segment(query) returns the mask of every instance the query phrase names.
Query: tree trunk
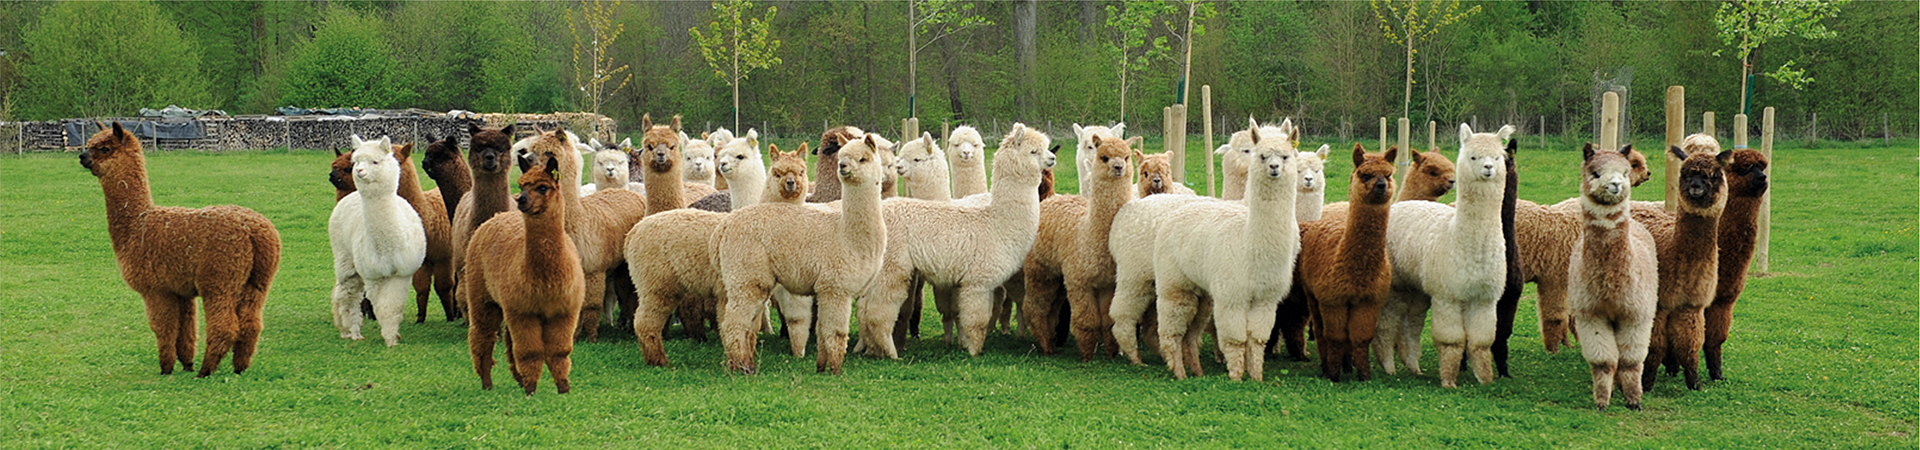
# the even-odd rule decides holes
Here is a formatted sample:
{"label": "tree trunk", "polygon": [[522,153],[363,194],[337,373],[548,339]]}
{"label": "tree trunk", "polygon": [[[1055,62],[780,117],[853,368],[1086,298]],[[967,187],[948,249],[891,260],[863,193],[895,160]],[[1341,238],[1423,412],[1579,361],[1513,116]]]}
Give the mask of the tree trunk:
{"label": "tree trunk", "polygon": [[915,102],[917,94],[917,45],[916,41],[917,35],[915,23],[916,18],[915,7],[915,0],[907,0],[907,53],[909,65],[909,79],[908,92],[909,96],[907,117],[915,117]]}
{"label": "tree trunk", "polygon": [[734,130],[739,130],[740,117],[739,110],[739,85],[741,78],[741,74],[739,65],[740,49],[740,36],[741,30],[736,27],[733,31],[733,41],[731,50],[732,56],[732,70],[731,74],[732,78],[731,82],[733,93],[733,114]]}
{"label": "tree trunk", "polygon": [[[1018,90],[1021,94],[1016,97],[1018,115],[1024,120],[1032,117],[1037,54],[1036,43],[1037,13],[1037,2],[1033,0],[1020,0],[1015,7],[1015,32],[1019,65],[1020,86]],[[954,111],[957,119],[958,110]]]}
{"label": "tree trunk", "polygon": [[1085,44],[1093,42],[1094,38],[1092,28],[1098,19],[1099,8],[1096,0],[1079,0],[1080,9],[1079,13],[1080,19],[1080,24],[1078,30],[1079,38],[1079,42]]}
{"label": "tree trunk", "polygon": [[1405,80],[1404,84],[1405,88],[1403,98],[1403,113],[1402,117],[1406,117],[1410,111],[1411,87],[1413,41],[1411,36],[1405,36],[1405,47],[1406,51],[1405,68]]}
{"label": "tree trunk", "polygon": [[[954,120],[963,120],[965,117],[959,81],[962,77],[958,69],[960,65],[956,63],[957,56],[953,50],[954,39],[945,39],[941,41],[944,73],[946,81],[947,95],[951,114]],[[903,136],[902,139],[909,139],[915,136]]]}
{"label": "tree trunk", "polygon": [[1182,40],[1185,47],[1180,78],[1178,82],[1180,91],[1177,97],[1177,103],[1183,105],[1187,104],[1189,90],[1191,66],[1193,17],[1197,10],[1198,0],[1190,0],[1188,4],[1189,8],[1184,36]]}

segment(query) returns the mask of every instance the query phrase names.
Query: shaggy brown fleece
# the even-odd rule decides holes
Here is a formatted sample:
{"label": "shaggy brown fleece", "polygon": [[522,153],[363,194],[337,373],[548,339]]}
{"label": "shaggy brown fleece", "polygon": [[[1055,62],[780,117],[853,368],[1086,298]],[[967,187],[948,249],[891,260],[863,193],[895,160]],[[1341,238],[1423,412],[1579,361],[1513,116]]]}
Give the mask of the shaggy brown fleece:
{"label": "shaggy brown fleece", "polygon": [[422,162],[423,168],[430,179],[434,180],[437,187],[434,191],[438,191],[450,224],[461,200],[472,188],[473,181],[469,168],[460,153],[457,140],[452,136],[436,140],[430,138]]}
{"label": "shaggy brown fleece", "polygon": [[343,152],[339,149],[335,149],[336,158],[331,161],[329,176],[329,181],[336,190],[336,202],[357,190],[351,175],[352,167],[351,152]]}
{"label": "shaggy brown fleece", "polygon": [[279,263],[281,247],[279,233],[263,215],[249,209],[229,204],[195,209],[154,206],[149,187],[141,142],[115,123],[90,137],[79,156],[81,165],[99,179],[105,199],[110,237],[119,270],[128,286],[143,297],[151,331],[155,333],[161,374],[171,374],[177,359],[185,370],[191,370],[195,343],[193,297],[200,296],[205,314],[206,351],[198,377],[207,377],[231,349],[235,374],[244,372],[251,365],[263,326],[261,312]]}
{"label": "shaggy brown fleece", "polygon": [[411,160],[414,144],[409,143],[402,145],[394,145],[394,154],[401,168],[397,194],[412,206],[417,215],[421,218],[427,244],[426,254],[421,266],[412,278],[412,286],[416,293],[417,315],[416,324],[425,322],[430,293],[439,295],[447,321],[455,320],[459,315],[453,292],[450,226],[442,199],[422,192],[417,173]]}
{"label": "shaggy brown fleece", "polygon": [[1768,189],[1768,177],[1765,171],[1769,164],[1768,159],[1756,150],[1734,150],[1733,162],[1725,167],[1728,200],[1718,225],[1719,234],[1718,279],[1714,301],[1705,311],[1706,328],[1703,354],[1712,380],[1724,380],[1722,348],[1730,333],[1731,311],[1745,286],[1747,270],[1757,241],[1757,217]]}
{"label": "shaggy brown fleece", "polygon": [[469,124],[470,148],[467,161],[472,181],[472,189],[461,200],[457,206],[452,224],[452,263],[456,280],[462,276],[465,254],[472,232],[497,213],[515,210],[508,187],[508,173],[514,162],[511,148],[514,125],[496,129],[486,129]]}
{"label": "shaggy brown fleece", "polygon": [[783,152],[774,144],[767,145],[774,158],[769,166],[770,172],[767,189],[762,198],[764,202],[800,203],[807,200],[810,184],[807,171],[805,156],[809,151],[807,143],[802,143],[795,152]]}
{"label": "shaggy brown fleece", "polygon": [[645,130],[640,148],[630,155],[630,161],[639,161],[645,170],[644,183],[649,194],[646,215],[687,207],[688,202],[685,189],[684,173],[680,170],[683,161],[678,133],[681,127],[681,116],[674,115],[670,124],[653,124],[649,115],[643,115],[641,127]]}
{"label": "shaggy brown fleece", "polygon": [[1356,168],[1350,178],[1347,216],[1325,216],[1320,220],[1302,224],[1302,245],[1294,293],[1300,297],[1285,300],[1310,304],[1319,324],[1315,327],[1324,376],[1337,383],[1344,371],[1351,369],[1359,381],[1371,380],[1372,372],[1369,356],[1383,299],[1390,291],[1392,278],[1385,242],[1386,223],[1389,217],[1396,148],[1389,148],[1384,154],[1369,154],[1357,143],[1352,151]]}
{"label": "shaggy brown fleece", "polygon": [[1669,367],[1684,368],[1688,389],[1700,390],[1698,355],[1704,339],[1704,309],[1712,303],[1718,278],[1718,219],[1724,207],[1725,192],[1723,164],[1732,160],[1732,152],[1703,151],[1693,154],[1673,146],[1669,151],[1682,159],[1676,214],[1670,214],[1654,204],[1636,205],[1633,211],[1636,220],[1643,221],[1654,236],[1659,260],[1659,293],[1646,363],[1650,370],[1644,371],[1641,379],[1643,390],[1652,390],[1659,371],[1652,368],[1666,362]]}
{"label": "shaggy brown fleece", "polygon": [[[1114,291],[1114,263],[1107,243],[1114,215],[1132,196],[1132,142],[1102,137],[1094,141],[1098,158],[1081,182],[1086,196],[1056,195],[1041,203],[1041,215],[1037,239],[1022,269],[1027,292],[1020,311],[1042,330],[1051,329],[1065,312],[1071,314],[1072,331],[1083,361],[1090,360],[1103,343],[1109,357],[1118,352],[1111,333],[1112,320],[1108,312]],[[1056,343],[1050,333],[1036,333],[1042,353],[1053,354]],[[1065,291],[1067,302],[1063,305],[1058,301],[1060,292]]]}
{"label": "shaggy brown fleece", "polygon": [[1436,201],[1454,188],[1455,169],[1453,162],[1437,151],[1420,152],[1416,149],[1410,149],[1414,152],[1411,159],[1411,168],[1405,184],[1399,192],[1396,201],[1419,200]]}
{"label": "shaggy brown fleece", "polygon": [[805,201],[809,203],[827,203],[841,199],[841,184],[837,177],[827,175],[837,171],[838,163],[837,153],[844,144],[865,133],[857,127],[841,126],[830,129],[823,133],[819,146],[814,153],[819,156],[815,163],[817,183],[812,189],[812,193]]}
{"label": "shaggy brown fleece", "polygon": [[498,214],[476,231],[470,246],[467,288],[460,291],[473,316],[468,335],[474,369],[485,389],[492,389],[493,350],[496,338],[504,337],[510,372],[528,396],[534,393],[543,366],[552,372],[557,392],[564,394],[570,391],[571,352],[585,287],[578,254],[565,229],[567,211],[560,197],[570,195],[558,186],[576,184],[570,179],[559,182],[560,164],[552,153],[545,154],[543,163],[524,172],[519,181],[523,194],[516,200],[521,214]]}

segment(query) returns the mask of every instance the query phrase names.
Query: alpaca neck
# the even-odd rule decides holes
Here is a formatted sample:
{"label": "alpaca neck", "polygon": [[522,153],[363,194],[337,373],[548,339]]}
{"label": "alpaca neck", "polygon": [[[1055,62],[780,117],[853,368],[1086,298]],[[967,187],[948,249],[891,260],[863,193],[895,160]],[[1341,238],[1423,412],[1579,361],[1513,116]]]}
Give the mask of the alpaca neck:
{"label": "alpaca neck", "polygon": [[855,185],[843,185],[841,233],[847,247],[857,255],[878,254],[884,248],[886,235],[881,208],[881,185],[876,180]]}
{"label": "alpaca neck", "polygon": [[[115,172],[99,179],[103,190],[108,217],[110,236],[134,236],[141,216],[154,208],[146,173],[144,158],[141,158],[125,170]],[[121,239],[114,239],[116,246],[121,243]]]}
{"label": "alpaca neck", "polygon": [[446,164],[439,177],[432,177],[441,190],[442,198],[446,211],[450,216],[456,212],[458,204],[467,193],[471,192],[474,182],[466,164],[456,159],[452,164]]}
{"label": "alpaca neck", "polygon": [[394,221],[410,216],[417,218],[417,210],[411,208],[404,198],[397,196],[391,189],[381,189],[381,186],[369,186],[358,191],[363,211],[361,219],[365,224],[367,238],[373,242],[375,248],[398,248],[408,237],[398,234],[399,228]]}
{"label": "alpaca neck", "polygon": [[496,173],[480,172],[474,174],[472,191],[474,216],[475,225],[482,223],[495,213],[514,209],[509,199],[510,193],[507,181],[507,174],[504,170]]}
{"label": "alpaca neck", "polygon": [[587,226],[584,205],[580,198],[580,185],[577,174],[581,174],[581,166],[582,162],[578,152],[570,149],[555,152],[559,168],[557,173],[574,175],[563,175],[562,181],[557,183],[557,190],[564,206],[564,212],[563,219],[567,225],[568,229],[578,232]]}
{"label": "alpaca neck", "polygon": [[1364,203],[1360,195],[1350,195],[1348,214],[1340,247],[1341,261],[1351,268],[1367,268],[1378,267],[1386,261],[1385,244],[1385,235],[1391,209],[1390,204]]}
{"label": "alpaca neck", "polygon": [[1597,205],[1583,196],[1583,226],[1581,246],[1584,270],[1589,274],[1613,278],[1623,278],[1629,269],[1631,247],[1628,242],[1630,217],[1625,208],[1626,202],[1614,205]]}
{"label": "alpaca neck", "polygon": [[643,180],[648,194],[648,203],[649,214],[662,211],[683,208],[687,206],[687,202],[684,198],[684,175],[677,165],[670,166],[669,170],[661,171],[652,170],[652,165],[648,164],[649,169]]}
{"label": "alpaca neck", "polygon": [[909,184],[910,191],[914,198],[925,200],[943,201],[952,200],[951,186],[944,167],[924,169],[916,174]]}
{"label": "alpaca neck", "polygon": [[1249,243],[1255,246],[1248,254],[1251,263],[1258,267],[1276,267],[1297,255],[1274,246],[1284,244],[1291,237],[1296,243],[1300,232],[1295,209],[1299,191],[1293,181],[1298,177],[1292,174],[1288,174],[1284,177],[1266,177],[1250,178],[1244,202],[1249,209],[1245,235]]}
{"label": "alpaca neck", "polygon": [[1245,197],[1247,177],[1247,171],[1244,167],[1237,170],[1229,167],[1228,172],[1225,176],[1221,198],[1227,200],[1240,200]]}
{"label": "alpaca neck", "polygon": [[1503,201],[1505,183],[1488,181],[1466,183],[1459,186],[1459,191],[1456,200],[1456,219],[1464,224],[1489,229],[1495,229],[1501,220],[1501,207],[1495,206]]}
{"label": "alpaca neck", "polygon": [[395,193],[407,202],[419,214],[424,214],[426,199],[418,179],[418,175],[410,159],[396,159],[400,170],[398,186]]}
{"label": "alpaca neck", "polygon": [[988,187],[986,170],[984,165],[978,158],[966,160],[956,158],[953,165],[954,171],[950,192],[954,197],[963,197],[987,191]]}
{"label": "alpaca neck", "polygon": [[1731,269],[1744,274],[1751,259],[1757,240],[1757,215],[1762,205],[1760,197],[1734,197],[1729,199],[1719,218],[1717,228],[1720,263],[1724,273]]}
{"label": "alpaca neck", "polygon": [[1104,170],[1094,176],[1088,189],[1090,206],[1083,228],[1087,233],[1085,242],[1092,242],[1104,247],[1109,240],[1110,231],[1114,217],[1125,203],[1131,200],[1133,196],[1132,186],[1126,176],[1116,177],[1109,176]]}
{"label": "alpaca neck", "polygon": [[1324,206],[1325,193],[1324,184],[1321,188],[1300,191],[1295,201],[1295,211],[1297,220],[1302,222],[1320,220]]}
{"label": "alpaca neck", "polygon": [[999,177],[994,180],[988,214],[995,230],[1030,230],[1037,227],[1040,201],[1038,187],[1041,182],[1042,174],[1020,175],[1016,176],[1010,171],[1003,170],[998,172]]}
{"label": "alpaca neck", "polygon": [[554,275],[569,267],[577,267],[579,261],[575,255],[567,255],[563,250],[571,241],[565,230],[566,226],[564,208],[549,208],[540,214],[523,214],[525,234],[523,241],[526,253],[526,264],[521,268],[529,274],[528,280],[562,280],[566,277]]}
{"label": "alpaca neck", "polygon": [[837,175],[838,165],[837,154],[829,155],[822,152],[816,162],[814,177],[818,180],[813,189],[813,197],[807,201],[825,203],[841,199],[842,195],[842,185]]}
{"label": "alpaca neck", "polygon": [[747,165],[733,168],[732,175],[726,178],[729,186],[728,192],[732,211],[761,203],[768,194],[766,189],[760,187],[767,186],[765,168]]}

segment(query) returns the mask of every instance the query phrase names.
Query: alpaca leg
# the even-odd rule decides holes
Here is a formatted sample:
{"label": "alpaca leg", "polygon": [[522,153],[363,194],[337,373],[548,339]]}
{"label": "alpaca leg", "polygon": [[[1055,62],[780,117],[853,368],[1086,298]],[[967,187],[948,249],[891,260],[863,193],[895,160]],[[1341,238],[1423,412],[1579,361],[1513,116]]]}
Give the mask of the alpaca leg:
{"label": "alpaca leg", "polygon": [[[857,351],[869,356],[893,359],[899,359],[897,345],[904,342],[904,328],[901,321],[903,311],[907,310],[902,303],[911,301],[900,288],[910,286],[910,282],[903,283],[889,280],[876,279],[866,297],[866,301],[860,302],[858,313],[862,331]],[[888,276],[883,274],[875,278]]]}
{"label": "alpaca leg", "polygon": [[618,315],[614,317],[614,324],[616,329],[625,329],[632,325],[638,306],[637,288],[634,280],[631,276],[628,264],[623,262],[608,272],[607,279],[608,292],[603,296],[614,305],[618,305],[620,309]]}
{"label": "alpaca leg", "polygon": [[512,357],[511,363],[514,368],[514,378],[529,397],[535,392],[542,369],[547,360],[547,343],[541,318],[515,313],[505,313],[505,324],[511,337],[509,347]]}
{"label": "alpaca leg", "polygon": [[677,306],[678,297],[665,290],[649,289],[640,296],[637,312],[633,320],[634,332],[646,363],[653,366],[666,367],[669,362],[663,347],[664,334],[668,318],[672,315]]}
{"label": "alpaca leg", "polygon": [[356,274],[345,277],[337,278],[332,293],[333,316],[335,325],[343,339],[358,340],[364,339],[360,330],[363,318],[359,308],[361,300],[366,294],[365,279]]}
{"label": "alpaca leg", "polygon": [[1435,301],[1436,306],[1432,308],[1432,338],[1439,357],[1438,374],[1442,387],[1456,388],[1458,373],[1468,345],[1464,306],[1454,299],[1446,299],[1441,301]]}
{"label": "alpaca leg", "polygon": [[1488,301],[1493,299],[1476,299],[1467,304],[1464,322],[1468,355],[1471,362],[1472,373],[1480,384],[1487,384],[1495,381],[1497,375],[1494,369],[1491,347],[1496,341],[1498,324],[1497,301]]}
{"label": "alpaca leg", "polygon": [[[1432,301],[1431,297],[1421,294],[1416,294],[1409,297],[1405,314],[1399,317],[1401,321],[1397,345],[1398,355],[1401,361],[1407,368],[1408,372],[1414,375],[1423,375],[1419,363],[1421,356],[1421,345],[1420,338]],[[1454,361],[1456,368],[1458,362]]]}
{"label": "alpaca leg", "polygon": [[1004,310],[1004,315],[1001,319],[1005,326],[1003,328],[1006,333],[1022,338],[1031,337],[1032,333],[1031,324],[1026,322],[1021,314],[1020,302],[1025,298],[1025,288],[1024,277],[1019,273],[1015,273],[1008,281],[1002,284],[1000,299],[998,303]]}
{"label": "alpaca leg", "polygon": [[1597,409],[1604,411],[1610,403],[1613,389],[1612,385],[1615,381],[1615,363],[1611,362],[1605,363],[1590,363],[1590,367],[1592,379],[1592,395]]}
{"label": "alpaca leg", "polygon": [[[197,376],[203,378],[210,375],[227,353],[231,351],[238,334],[238,311],[240,287],[236,286],[231,288],[223,288],[211,293],[203,293],[202,302],[206,310],[206,335],[207,343],[204,356]],[[184,311],[192,311],[190,303],[183,306]]]}
{"label": "alpaca leg", "polygon": [[[721,321],[720,331],[723,347],[727,356],[729,370],[736,370],[746,374],[753,374],[757,372],[755,357],[758,336],[754,332],[751,320],[755,303],[770,296],[768,280],[748,280],[744,282],[735,282],[730,279],[725,288],[728,298],[726,311],[720,315]],[[793,315],[804,314],[806,305],[783,305],[781,310],[791,325],[795,320]],[[805,322],[802,322],[788,331],[796,337],[796,350],[804,351]]]}
{"label": "alpaca leg", "polygon": [[[1704,310],[1697,308],[1686,308],[1669,318],[1678,322],[1668,328],[1670,332],[1667,339],[1669,355],[1679,363],[1683,370],[1688,388],[1696,391],[1701,390],[1701,381],[1699,371],[1699,355],[1704,333]],[[1647,369],[1647,373],[1654,372]]]}
{"label": "alpaca leg", "polygon": [[[1306,354],[1306,326],[1312,315],[1305,302],[1284,302],[1277,305],[1276,314],[1270,315],[1276,321],[1279,338],[1283,341],[1289,359],[1296,362],[1304,362],[1310,360]],[[1275,333],[1268,333],[1261,336],[1270,336]]]}
{"label": "alpaca leg", "polygon": [[542,329],[543,333],[542,340],[547,344],[545,364],[552,373],[557,393],[564,394],[570,392],[570,378],[571,364],[570,355],[573,349],[573,338],[572,334],[576,327],[577,313],[569,313],[560,317],[547,320]]}
{"label": "alpaca leg", "polygon": [[597,342],[599,330],[605,306],[604,295],[606,287],[607,272],[589,272],[585,274],[584,292],[582,306],[578,322],[580,329],[577,334],[581,335],[589,342]]}
{"label": "alpaca leg", "polygon": [[1080,283],[1071,283],[1066,290],[1071,316],[1072,333],[1083,362],[1091,361],[1101,342],[1102,313],[1098,311],[1099,301],[1097,294],[1092,288]]}
{"label": "alpaca leg", "polygon": [[[960,346],[964,346],[964,332],[961,326],[961,308],[958,302],[958,285],[943,287],[934,287],[933,291],[936,310],[940,315],[943,329],[943,339],[949,344]],[[908,299],[911,302],[919,302],[924,303],[924,298],[918,295],[918,291],[914,291],[916,295]]]}
{"label": "alpaca leg", "polygon": [[453,322],[459,320],[462,316],[458,303],[453,295],[454,283],[452,276],[450,263],[436,264],[433,279],[433,289],[440,300],[447,322]]}
{"label": "alpaca leg", "polygon": [[468,330],[469,348],[475,372],[480,378],[483,389],[490,390],[493,386],[491,370],[495,362],[493,351],[496,341],[499,337],[503,314],[500,306],[482,293],[483,288],[471,284],[460,292],[470,292],[462,295],[466,301],[469,318]]}
{"label": "alpaca leg", "polygon": [[1640,410],[1642,390],[1640,385],[1633,382],[1640,380],[1647,356],[1652,319],[1643,317],[1636,321],[1621,321],[1615,332],[1616,344],[1618,348],[1617,371],[1616,377],[1623,392],[1625,406],[1632,410]]}
{"label": "alpaca leg", "polygon": [[[816,296],[819,307],[817,326],[819,337],[819,352],[816,369],[819,372],[829,372],[835,375],[841,375],[845,353],[848,349],[853,297],[847,293],[827,291]],[[886,330],[891,328],[880,328]]]}
{"label": "alpaca leg", "polygon": [[[1280,306],[1280,298],[1269,300],[1257,300],[1247,312],[1247,341],[1245,353],[1247,372],[1255,382],[1264,381],[1264,364],[1265,348],[1272,330],[1276,329],[1275,322],[1277,311]],[[1301,316],[1308,315],[1302,310]],[[1302,347],[1301,352],[1306,352]]]}
{"label": "alpaca leg", "polygon": [[[1661,310],[1656,312],[1653,321],[1653,326],[1650,332],[1647,350],[1647,367],[1657,368],[1662,361],[1671,356],[1668,354],[1670,342],[1673,337],[1669,330],[1674,324],[1673,320],[1674,310]],[[1652,391],[1657,383],[1658,370],[1645,370],[1640,380],[1636,380],[1644,391]]]}
{"label": "alpaca leg", "polygon": [[788,294],[780,306],[784,324],[788,334],[788,338],[792,355],[797,358],[804,357],[809,339],[812,335],[814,323],[815,297]]}
{"label": "alpaca leg", "polygon": [[1702,356],[1707,366],[1711,380],[1726,380],[1723,369],[1722,350],[1723,344],[1727,341],[1730,334],[1731,312],[1734,302],[1730,299],[1725,301],[1717,300],[1705,310],[1704,338],[1702,348]]}
{"label": "alpaca leg", "polygon": [[1054,333],[1057,317],[1054,311],[1057,307],[1056,302],[1063,293],[1061,289],[1060,278],[1043,275],[1040,270],[1023,270],[1024,276],[1025,295],[1020,312],[1027,322],[1033,325],[1033,335],[1042,353],[1050,355],[1057,351],[1055,344],[1056,333]]}
{"label": "alpaca leg", "polygon": [[[1407,314],[1409,300],[1405,294],[1390,293],[1385,299],[1377,319],[1376,327],[1377,333],[1374,343],[1374,351],[1377,355],[1383,372],[1388,375],[1396,375],[1398,359],[1396,355],[1401,332],[1400,328],[1402,323],[1401,316]],[[1360,363],[1371,363],[1364,361]]]}
{"label": "alpaca leg", "polygon": [[1509,341],[1513,333],[1513,329],[1522,283],[1509,286],[1511,292],[1503,291],[1496,308],[1497,320],[1494,338],[1491,348],[1492,359],[1499,376],[1505,378],[1511,378],[1509,363]]}
{"label": "alpaca leg", "polygon": [[433,268],[431,264],[422,264],[418,270],[410,277],[412,290],[415,294],[415,301],[417,305],[417,315],[415,323],[425,323],[427,310],[432,290],[432,276]]}
{"label": "alpaca leg", "polygon": [[1538,301],[1538,311],[1543,344],[1549,354],[1558,354],[1562,347],[1568,345],[1568,337],[1572,334],[1569,328],[1571,324],[1567,307],[1567,287],[1565,279],[1542,277],[1536,283],[1536,290]]}
{"label": "alpaca leg", "polygon": [[[176,357],[184,370],[189,371],[193,370],[194,362],[192,358],[195,353],[196,335],[195,305],[191,297],[180,297],[177,317],[179,322],[174,343]],[[203,299],[202,306],[207,303]]]}
{"label": "alpaca leg", "polygon": [[242,293],[236,308],[237,327],[235,341],[233,347],[233,356],[234,373],[239,374],[250,368],[259,340],[259,336],[263,329],[263,308],[268,289],[264,286],[257,287],[249,286]]}
{"label": "alpaca leg", "polygon": [[965,347],[971,356],[977,356],[981,353],[985,339],[992,325],[993,294],[991,285],[977,282],[947,289],[952,295],[957,294],[958,326]]}
{"label": "alpaca leg", "polygon": [[[1373,378],[1372,365],[1369,359],[1369,351],[1377,339],[1377,330],[1381,313],[1381,303],[1376,297],[1362,297],[1355,300],[1347,306],[1346,328],[1347,345],[1351,354],[1346,364],[1355,371],[1357,380],[1368,381]],[[1323,314],[1323,320],[1327,320],[1331,316]],[[1336,329],[1329,324],[1327,330]]]}
{"label": "alpaca leg", "polygon": [[1110,330],[1114,327],[1114,322],[1109,313],[1114,295],[1114,290],[1111,286],[1095,289],[1096,301],[1094,312],[1097,321],[1094,330],[1104,349],[1105,358],[1112,359],[1117,357],[1117,344]]}
{"label": "alpaca leg", "polygon": [[1197,316],[1198,298],[1189,291],[1173,288],[1164,284],[1157,288],[1160,296],[1156,304],[1158,311],[1160,349],[1164,359],[1176,379],[1185,379],[1187,375],[1186,367],[1192,358],[1187,357],[1187,338],[1190,333],[1195,333],[1204,328],[1193,328]]}
{"label": "alpaca leg", "polygon": [[1576,316],[1574,325],[1581,333],[1580,339],[1582,353],[1591,367],[1593,379],[1593,397],[1598,408],[1604,410],[1610,402],[1614,379],[1613,373],[1621,356],[1615,340],[1614,328],[1603,319]]}
{"label": "alpaca leg", "polygon": [[[1348,307],[1343,301],[1319,301],[1316,315],[1321,317],[1321,326],[1317,329],[1318,339],[1318,348],[1321,359],[1322,375],[1334,382],[1339,382],[1349,354],[1353,351],[1349,350],[1350,343],[1348,318],[1349,316]],[[1355,365],[1366,365],[1365,360],[1358,360]]]}
{"label": "alpaca leg", "polygon": [[1181,353],[1189,374],[1194,377],[1204,376],[1204,370],[1201,361],[1201,349],[1205,333],[1196,332],[1193,330],[1209,330],[1215,328],[1211,313],[1213,309],[1214,301],[1212,297],[1207,295],[1198,295],[1198,306],[1182,343],[1184,348]]}
{"label": "alpaca leg", "polygon": [[[190,360],[191,353],[178,353],[178,338],[181,333],[179,317],[183,314],[181,310],[183,301],[170,293],[158,292],[142,292],[142,296],[145,303],[150,329],[155,334],[157,346],[159,367],[162,375],[170,375],[174,369],[174,363],[183,356]],[[191,370],[190,363],[185,369]]]}
{"label": "alpaca leg", "polygon": [[387,346],[396,346],[400,340],[400,322],[404,320],[405,305],[410,279],[405,277],[384,278],[370,282],[369,293],[374,303],[375,315]]}
{"label": "alpaca leg", "polygon": [[1111,329],[1118,350],[1134,365],[1142,365],[1138,345],[1138,327],[1144,314],[1153,300],[1152,285],[1150,280],[1140,280],[1134,273],[1117,279],[1114,299],[1109,314],[1115,324]]}

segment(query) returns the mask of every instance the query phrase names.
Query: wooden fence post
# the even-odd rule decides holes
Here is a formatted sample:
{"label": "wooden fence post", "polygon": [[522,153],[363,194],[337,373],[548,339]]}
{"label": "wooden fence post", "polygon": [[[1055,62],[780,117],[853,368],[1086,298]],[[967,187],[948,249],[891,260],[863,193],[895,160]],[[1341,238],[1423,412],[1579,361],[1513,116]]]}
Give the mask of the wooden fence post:
{"label": "wooden fence post", "polygon": [[1546,127],[1546,119],[1544,115],[1539,117],[1539,128],[1537,131],[1540,141],[1539,149],[1544,149],[1547,147],[1545,127]]}
{"label": "wooden fence post", "polygon": [[1602,151],[1610,151],[1619,148],[1619,112],[1620,100],[1618,94],[1613,91],[1607,91],[1602,94],[1602,110],[1600,119],[1601,123],[1600,129],[1599,146]]}
{"label": "wooden fence post", "polygon": [[1174,105],[1169,108],[1171,129],[1168,130],[1168,151],[1170,155],[1175,183],[1185,183],[1185,164],[1187,116],[1187,105],[1183,103]]}
{"label": "wooden fence post", "polygon": [[1757,232],[1754,259],[1759,274],[1767,274],[1770,269],[1769,258],[1771,194],[1775,186],[1779,186],[1778,182],[1772,179],[1772,169],[1776,163],[1773,158],[1772,149],[1775,135],[1774,118],[1775,111],[1773,107],[1768,107],[1763,109],[1760,153],[1770,162],[1765,171],[1769,179],[1770,188],[1762,195],[1761,206],[1757,219]]}
{"label": "wooden fence post", "polygon": [[1715,114],[1713,111],[1707,111],[1703,113],[1703,125],[1701,133],[1711,136],[1717,136],[1717,132]]}
{"label": "wooden fence post", "polygon": [[1384,150],[1388,144],[1387,136],[1388,132],[1388,119],[1382,115],[1379,122],[1379,144],[1377,148]]}
{"label": "wooden fence post", "polygon": [[1730,130],[1730,134],[1733,148],[1738,149],[1748,148],[1748,140],[1747,125],[1748,117],[1744,114],[1736,114],[1733,119],[1732,129]]}
{"label": "wooden fence post", "polygon": [[[1411,124],[1409,118],[1403,117],[1397,119],[1396,124],[1398,128],[1397,136],[1397,145],[1400,150],[1395,153],[1399,154],[1411,154],[1410,147],[1410,140]],[[1410,166],[1396,167],[1396,180],[1404,180],[1407,175],[1406,172],[1410,172]],[[1402,183],[1400,188],[1404,189],[1408,184]],[[1395,197],[1399,196],[1397,191]]]}
{"label": "wooden fence post", "polygon": [[1664,173],[1665,184],[1663,202],[1665,211],[1674,212],[1679,204],[1664,200],[1676,198],[1677,190],[1678,170],[1681,162],[1669,154],[1666,149],[1680,144],[1684,137],[1685,125],[1684,86],[1674,85],[1667,88],[1665,106],[1666,122],[1665,145],[1658,151],[1666,162]]}
{"label": "wooden fence post", "polygon": [[1215,184],[1215,178],[1214,143],[1213,129],[1212,125],[1213,117],[1210,98],[1210,85],[1203,85],[1201,94],[1203,106],[1203,136],[1204,148],[1207,170],[1207,196],[1217,196]]}
{"label": "wooden fence post", "polygon": [[[1426,151],[1436,151],[1437,122],[1430,120],[1428,124],[1428,135]],[[1406,149],[1402,152],[1410,152],[1411,149]]]}

